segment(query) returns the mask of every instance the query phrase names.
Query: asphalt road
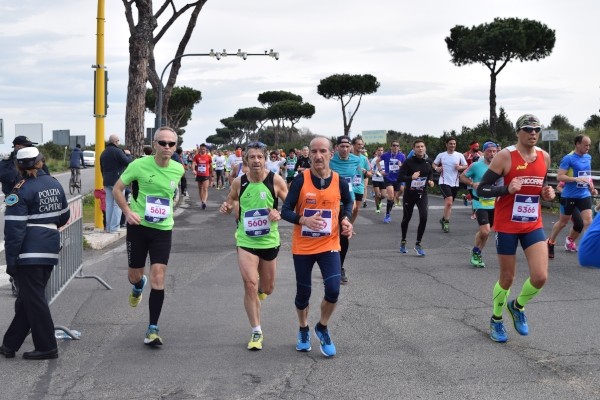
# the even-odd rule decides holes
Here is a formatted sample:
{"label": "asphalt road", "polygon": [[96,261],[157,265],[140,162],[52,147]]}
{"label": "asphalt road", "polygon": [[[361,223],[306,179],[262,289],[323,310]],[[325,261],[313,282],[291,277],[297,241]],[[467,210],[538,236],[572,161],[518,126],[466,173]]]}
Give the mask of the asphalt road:
{"label": "asphalt road", "polygon": [[[15,360],[0,359],[0,394],[7,399],[443,399],[600,399],[600,351],[596,334],[600,329],[599,271],[578,267],[575,254],[559,251],[551,264],[549,280],[541,293],[527,308],[531,335],[519,337],[505,312],[509,342],[499,345],[488,338],[493,286],[499,273],[492,240],[483,253],[488,267],[474,270],[467,261],[476,226],[465,206],[456,202],[449,233],[443,234],[439,225],[441,198],[430,197],[430,221],[422,244],[427,253],[424,258],[398,253],[401,210],[394,210],[392,224],[383,225],[372,204],[360,211],[346,264],[350,282],[342,288],[337,309],[329,326],[339,354],[330,360],[323,357],[314,338],[312,353],[295,352],[297,321],[294,305],[295,279],[290,248],[291,224],[280,224],[282,241],[275,292],[263,302],[261,322],[265,337],[263,351],[250,353],[245,347],[251,332],[243,307],[243,291],[233,239],[234,221],[230,216],[220,216],[216,210],[226,191],[211,190],[206,212],[196,206],[197,194],[193,189],[191,199],[186,199],[177,217],[167,278],[166,296],[160,326],[165,345],[155,350],[142,344],[148,320],[148,287],[138,309],[128,306],[127,258],[123,239],[108,250],[86,251],[84,273],[101,275],[114,289],[109,291],[93,280],[74,280],[51,306],[55,322],[83,332],[81,341],[59,341],[60,359],[52,361],[22,361],[21,352],[33,348],[29,338]],[[7,286],[0,287],[0,331],[5,329],[12,315],[13,299]],[[315,267],[310,321],[311,329],[317,321],[323,285]],[[527,274],[522,251],[518,251],[518,273],[511,299],[517,294]],[[414,242],[417,219],[416,212],[409,228],[409,244]],[[557,218],[546,215],[547,230]]]}

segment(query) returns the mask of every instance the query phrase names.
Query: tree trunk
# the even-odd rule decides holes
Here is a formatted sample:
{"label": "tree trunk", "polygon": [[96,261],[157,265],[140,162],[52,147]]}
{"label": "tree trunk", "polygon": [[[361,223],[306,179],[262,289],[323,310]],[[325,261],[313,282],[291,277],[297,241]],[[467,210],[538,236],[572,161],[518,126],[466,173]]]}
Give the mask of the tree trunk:
{"label": "tree trunk", "polygon": [[496,131],[498,119],[496,111],[496,93],[495,95],[497,72],[491,72],[490,77],[491,81],[490,86],[489,102],[490,112],[489,125],[490,133],[493,138],[496,138]]}
{"label": "tree trunk", "polygon": [[138,13],[138,23],[132,28],[129,44],[130,59],[129,66],[129,76],[127,92],[125,126],[125,139],[126,145],[135,157],[141,156],[143,154],[145,119],[145,102],[146,84],[148,80],[147,67],[150,53],[148,44],[152,39],[153,31],[157,24],[152,12],[152,0],[138,0],[135,2]]}

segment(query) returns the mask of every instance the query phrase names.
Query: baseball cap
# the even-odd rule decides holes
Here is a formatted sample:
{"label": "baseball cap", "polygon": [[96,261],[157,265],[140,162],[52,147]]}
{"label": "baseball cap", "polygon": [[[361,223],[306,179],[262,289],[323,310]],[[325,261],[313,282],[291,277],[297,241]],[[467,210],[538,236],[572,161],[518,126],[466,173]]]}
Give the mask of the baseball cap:
{"label": "baseball cap", "polygon": [[493,147],[498,147],[496,143],[491,141],[488,141],[483,144],[483,151],[486,151],[488,148]]}
{"label": "baseball cap", "polygon": [[535,116],[531,114],[525,114],[518,118],[516,125],[517,129],[522,129],[520,128],[528,126],[531,127],[540,127],[541,125],[539,119]]}
{"label": "baseball cap", "polygon": [[28,137],[24,136],[17,136],[13,141],[13,147],[16,145],[20,145],[29,147],[35,145],[39,144],[38,143],[32,142]]}
{"label": "baseball cap", "polygon": [[342,136],[337,137],[337,145],[344,144],[351,144],[351,140],[349,136],[344,135]]}

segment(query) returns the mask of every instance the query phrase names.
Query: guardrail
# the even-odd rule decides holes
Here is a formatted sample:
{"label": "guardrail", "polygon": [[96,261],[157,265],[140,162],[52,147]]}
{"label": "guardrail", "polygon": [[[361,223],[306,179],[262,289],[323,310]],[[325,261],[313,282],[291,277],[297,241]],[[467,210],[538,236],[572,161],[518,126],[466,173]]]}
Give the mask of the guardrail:
{"label": "guardrail", "polygon": [[[105,281],[98,276],[94,275],[85,276],[83,272],[83,197],[79,195],[68,201],[70,212],[70,218],[66,225],[60,228],[60,238],[62,247],[60,252],[58,265],[54,268],[50,278],[46,287],[46,298],[50,305],[56,299],[73,278],[83,279],[88,278],[95,279],[101,283],[108,291],[112,289]],[[79,334],[61,325],[56,325],[54,330],[60,330],[73,339],[79,339]]]}

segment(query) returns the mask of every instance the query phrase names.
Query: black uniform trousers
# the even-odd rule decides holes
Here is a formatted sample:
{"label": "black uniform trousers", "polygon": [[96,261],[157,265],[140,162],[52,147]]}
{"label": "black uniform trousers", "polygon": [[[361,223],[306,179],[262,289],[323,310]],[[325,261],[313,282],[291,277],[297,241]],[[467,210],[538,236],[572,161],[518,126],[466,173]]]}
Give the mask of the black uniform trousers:
{"label": "black uniform trousers", "polygon": [[42,351],[49,351],[57,348],[57,343],[54,331],[54,325],[45,293],[45,288],[53,269],[53,265],[24,265],[16,267],[15,279],[19,288],[19,293],[15,303],[15,315],[3,339],[3,345],[14,351],[18,351],[25,340],[30,330],[32,335],[35,350]]}

